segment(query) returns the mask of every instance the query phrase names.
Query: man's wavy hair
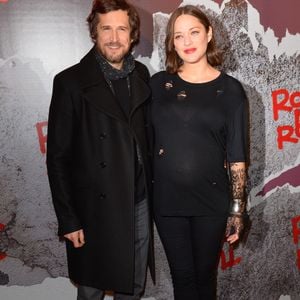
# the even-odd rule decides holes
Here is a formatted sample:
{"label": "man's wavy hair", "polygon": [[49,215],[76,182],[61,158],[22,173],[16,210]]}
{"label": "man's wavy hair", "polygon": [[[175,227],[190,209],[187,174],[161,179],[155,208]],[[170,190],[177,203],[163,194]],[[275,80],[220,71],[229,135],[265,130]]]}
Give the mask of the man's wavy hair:
{"label": "man's wavy hair", "polygon": [[[172,74],[178,72],[179,68],[183,63],[182,59],[180,58],[175,50],[174,43],[174,26],[177,19],[180,15],[188,15],[195,16],[205,28],[208,33],[210,27],[212,27],[210,22],[206,15],[197,7],[192,5],[187,5],[178,8],[173,12],[168,22],[166,32],[165,48],[166,54],[166,68],[167,72]],[[214,36],[214,32],[212,29],[212,38],[208,44],[206,53],[208,62],[211,66],[219,66],[222,62],[222,56],[220,51],[216,48],[216,44]]]}
{"label": "man's wavy hair", "polygon": [[135,8],[124,0],[94,0],[93,2],[92,9],[87,19],[88,24],[91,38],[94,43],[96,43],[97,35],[97,26],[99,22],[99,14],[105,14],[114,11],[118,10],[122,10],[127,12],[129,18],[130,32],[130,37],[132,41],[131,48],[138,44],[140,36],[140,19],[138,14]]}

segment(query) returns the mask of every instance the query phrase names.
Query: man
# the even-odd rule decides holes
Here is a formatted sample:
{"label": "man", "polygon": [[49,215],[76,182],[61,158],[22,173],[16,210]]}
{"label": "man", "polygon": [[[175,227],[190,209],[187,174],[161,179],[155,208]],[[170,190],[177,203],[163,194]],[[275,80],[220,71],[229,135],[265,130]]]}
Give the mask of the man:
{"label": "man", "polygon": [[88,21],[91,37],[95,44],[91,51],[77,64],[57,75],[54,80],[53,93],[49,112],[47,154],[48,175],[55,209],[59,225],[59,235],[66,237],[69,276],[78,286],[78,300],[88,299],[93,300],[102,298],[106,290],[115,291],[115,299],[140,299],[144,289],[147,263],[153,276],[153,259],[151,229],[148,209],[150,169],[147,157],[149,152],[146,138],[145,107],[150,97],[150,90],[148,86],[149,74],[145,66],[134,60],[130,52],[139,39],[139,18],[135,9],[124,0],[95,0]]}

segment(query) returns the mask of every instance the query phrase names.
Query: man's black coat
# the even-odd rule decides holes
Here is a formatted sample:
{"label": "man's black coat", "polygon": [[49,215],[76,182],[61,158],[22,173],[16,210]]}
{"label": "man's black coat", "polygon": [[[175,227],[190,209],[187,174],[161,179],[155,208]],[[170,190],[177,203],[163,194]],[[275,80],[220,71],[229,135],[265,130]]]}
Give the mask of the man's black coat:
{"label": "man's black coat", "polygon": [[[135,175],[135,142],[138,146],[142,155],[144,173],[147,186],[148,200],[150,189],[150,171],[148,159],[149,154],[146,136],[145,106],[150,99],[150,90],[148,85],[149,75],[145,66],[137,62],[134,70],[130,75],[132,104],[129,121],[125,116],[117,101],[111,91],[91,50],[78,64],[62,72],[55,77],[48,121],[47,162],[49,180],[53,201],[59,224],[59,235],[83,229],[85,236],[85,245],[80,248],[74,248],[71,242],[67,241],[67,253],[70,278],[76,283],[101,289],[112,290],[125,293],[133,292],[134,268],[134,197]],[[150,269],[153,273],[153,255],[151,242],[149,255]]]}

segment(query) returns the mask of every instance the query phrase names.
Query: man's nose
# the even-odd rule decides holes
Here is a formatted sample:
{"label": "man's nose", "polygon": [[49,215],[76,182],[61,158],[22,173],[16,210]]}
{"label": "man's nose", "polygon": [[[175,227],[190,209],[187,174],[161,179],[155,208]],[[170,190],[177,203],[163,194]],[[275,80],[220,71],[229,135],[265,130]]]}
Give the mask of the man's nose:
{"label": "man's nose", "polygon": [[119,41],[118,31],[116,30],[112,30],[111,35],[111,40],[112,42],[116,42]]}

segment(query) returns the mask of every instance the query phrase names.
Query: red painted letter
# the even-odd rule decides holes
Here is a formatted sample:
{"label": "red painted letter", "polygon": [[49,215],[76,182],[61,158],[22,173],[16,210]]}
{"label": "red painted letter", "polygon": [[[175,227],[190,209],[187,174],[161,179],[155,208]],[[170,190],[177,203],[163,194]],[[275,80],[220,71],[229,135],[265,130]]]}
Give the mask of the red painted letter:
{"label": "red painted letter", "polygon": [[295,99],[295,98],[299,98],[300,100],[300,91],[295,91],[297,92],[292,93],[290,97],[290,102],[292,106],[292,107],[296,108],[300,108],[300,101],[296,102]]}
{"label": "red painted letter", "polygon": [[[7,257],[6,253],[2,252],[0,252],[0,261],[6,258]],[[4,231],[5,227],[5,225],[1,223],[0,224],[0,231]]]}
{"label": "red painted letter", "polygon": [[[273,117],[275,121],[277,121],[279,117],[279,111],[281,110],[288,111],[288,112],[292,111],[292,106],[287,106],[286,103],[288,102],[289,98],[289,92],[285,89],[280,89],[272,92],[273,108]],[[283,97],[283,99],[278,99],[281,94]]]}
{"label": "red painted letter", "polygon": [[300,109],[298,109],[294,111],[295,119],[295,133],[300,139]]}
{"label": "red painted letter", "polygon": [[234,252],[233,247],[229,245],[228,249],[229,249],[228,257],[228,261],[226,261],[226,256],[224,250],[221,251],[221,269],[224,270],[240,263],[241,261],[241,257],[234,258]]}
{"label": "red painted letter", "polygon": [[299,271],[300,269],[300,249],[298,249],[297,252],[297,264]]}
{"label": "red painted letter", "polygon": [[292,218],[291,222],[292,222],[293,238],[295,244],[298,244],[299,240],[300,232],[300,216],[299,216]]}
{"label": "red painted letter", "polygon": [[36,124],[36,127],[38,135],[39,140],[40,148],[41,153],[44,154],[46,153],[46,149],[47,135],[43,130],[46,126],[47,127],[48,122],[40,122]]}
{"label": "red painted letter", "polygon": [[283,143],[286,142],[297,143],[298,141],[298,139],[293,137],[292,136],[294,132],[294,128],[291,126],[288,125],[284,126],[278,126],[277,129],[277,144],[279,149],[283,149]]}

